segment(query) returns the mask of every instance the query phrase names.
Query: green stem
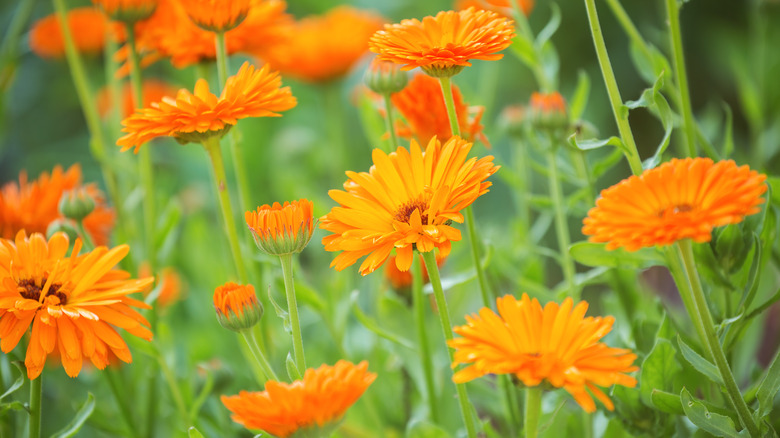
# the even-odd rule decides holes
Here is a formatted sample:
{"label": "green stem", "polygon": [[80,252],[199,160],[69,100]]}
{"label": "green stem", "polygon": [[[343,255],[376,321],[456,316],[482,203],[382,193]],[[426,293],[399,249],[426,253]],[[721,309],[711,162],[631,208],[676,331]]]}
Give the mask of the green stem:
{"label": "green stem", "polygon": [[192,422],[181,391],[177,381],[172,371],[168,365],[165,359],[157,350],[157,362],[165,380],[168,385],[175,405],[182,421],[185,421],[187,426],[190,426]]}
{"label": "green stem", "polygon": [[413,262],[412,269],[412,296],[415,319],[419,340],[419,349],[420,359],[422,363],[426,388],[426,395],[429,406],[430,414],[433,423],[439,424],[439,415],[433,378],[433,366],[429,343],[425,328],[425,318],[426,298],[423,292],[422,259],[418,256],[416,262]]}
{"label": "green stem", "polygon": [[29,424],[28,433],[28,438],[39,438],[41,435],[41,419],[42,383],[42,375],[39,375],[37,378],[30,381]]}
{"label": "green stem", "polygon": [[[422,254],[429,277],[433,289],[442,328],[444,332],[446,347],[451,365],[454,360],[454,355],[452,350],[449,346],[449,341],[453,339],[453,332],[448,308],[442,287],[440,275],[433,250]],[[463,418],[469,438],[476,438],[477,434],[472,413],[472,407],[469,400],[465,384],[457,382],[456,387],[461,414]]]}
{"label": "green stem", "polygon": [[541,60],[541,54],[540,47],[535,43],[535,39],[527,17],[521,8],[518,0],[511,0],[514,13],[515,22],[520,33],[533,47],[535,63],[527,64],[532,71],[539,87],[542,92],[549,93],[555,89],[553,82],[547,75],[543,67],[539,61]]}
{"label": "green stem", "polygon": [[15,71],[18,58],[19,37],[26,28],[36,4],[36,0],[21,0],[6,31],[0,46],[0,91],[5,92],[10,85]]}
{"label": "green stem", "polygon": [[451,77],[440,77],[439,80],[443,95],[453,137],[454,136],[460,136],[461,134],[454,102],[452,90]]}
{"label": "green stem", "polygon": [[225,86],[228,76],[228,57],[224,32],[215,32],[216,58],[218,74],[218,79],[221,87]]}
{"label": "green stem", "polygon": [[626,149],[624,152],[634,175],[638,175],[642,173],[642,165],[630,125],[628,122],[628,112],[623,103],[617,84],[616,80],[608,55],[597,13],[595,4],[595,0],[585,0],[586,7],[592,36],[598,59],[607,90],[610,102],[622,141]]}
{"label": "green stem", "polygon": [[83,221],[79,220],[80,221],[76,221],[77,230],[82,240],[85,250],[92,251],[95,247],[95,246],[89,234],[83,225]]}
{"label": "green stem", "polygon": [[136,437],[136,423],[133,418],[131,410],[127,403],[127,394],[120,388],[120,384],[117,380],[118,375],[117,371],[109,367],[103,371],[103,373],[108,381],[111,392],[114,397],[119,409],[120,415],[131,437]]}
{"label": "green stem", "polygon": [[687,279],[690,285],[690,289],[684,287],[685,293],[690,293],[695,310],[694,314],[703,328],[705,337],[702,341],[709,356],[714,360],[723,380],[730,399],[736,409],[742,424],[748,431],[751,437],[756,437],[760,436],[758,428],[745,401],[740,392],[714,328],[714,322],[707,303],[696,267],[691,240],[684,239],[676,243],[676,258],[675,263],[679,264],[687,275]]}
{"label": "green stem", "polygon": [[538,425],[541,412],[541,407],[542,389],[535,387],[527,387],[525,390],[525,420],[524,431],[525,438],[536,438],[538,435]]}
{"label": "green stem", "polygon": [[561,265],[570,296],[576,300],[580,295],[575,283],[575,263],[569,252],[570,240],[567,217],[565,210],[563,195],[558,174],[558,170],[556,153],[557,147],[551,143],[547,148],[548,174],[548,183],[550,194],[552,198],[555,212],[555,217],[556,233],[558,241],[559,251],[561,255]]}
{"label": "green stem", "polygon": [[509,428],[509,436],[517,436],[519,428],[519,422],[517,416],[519,409],[517,405],[517,399],[515,395],[515,387],[512,382],[510,376],[506,374],[503,374],[498,376],[504,398],[504,403],[506,411],[506,418]]}
{"label": "green stem", "polygon": [[292,254],[280,255],[288,307],[292,329],[292,333],[293,349],[295,361],[299,374],[303,375],[306,369],[305,359],[301,333],[298,311],[293,279]]}
{"label": "green stem", "polygon": [[265,375],[266,380],[272,380],[277,381],[279,380],[272,367],[266,358],[259,346],[253,330],[251,328],[240,332],[253,355],[257,363]]}
{"label": "green stem", "polygon": [[[667,246],[663,248],[668,264],[668,268],[679,290],[680,296],[683,302],[685,308],[690,318],[693,323],[699,339],[703,341],[706,337],[701,318],[697,316],[695,304],[692,297],[691,287],[680,259],[675,247]],[[709,360],[713,359],[710,355]]]}
{"label": "green stem", "polygon": [[388,152],[392,152],[399,146],[399,142],[397,136],[395,128],[393,112],[393,107],[391,101],[391,97],[390,93],[385,93],[383,96],[384,103],[387,116],[385,120],[387,126],[386,127],[390,135],[391,144]]}
{"label": "green stem", "polygon": [[682,116],[688,156],[693,157],[697,156],[695,122],[694,122],[686,71],[679,18],[679,7],[678,0],[667,0],[666,2],[670,36],[672,44],[673,62],[677,84],[679,88]]}
{"label": "green stem", "polygon": [[203,145],[210,158],[214,175],[215,189],[217,193],[225,225],[226,235],[228,239],[236,270],[240,283],[247,284],[247,272],[242,257],[234,219],[231,204],[222,157],[219,139],[217,136],[213,136],[203,141]]}

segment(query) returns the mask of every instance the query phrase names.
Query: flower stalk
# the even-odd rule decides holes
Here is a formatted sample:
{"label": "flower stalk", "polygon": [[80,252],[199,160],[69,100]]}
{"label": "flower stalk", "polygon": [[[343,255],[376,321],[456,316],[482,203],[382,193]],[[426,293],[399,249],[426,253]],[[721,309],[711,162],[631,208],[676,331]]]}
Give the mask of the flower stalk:
{"label": "flower stalk", "polygon": [[286,254],[280,256],[284,280],[285,290],[292,331],[293,351],[296,366],[300,375],[305,374],[306,366],[302,339],[293,277],[292,254]]}
{"label": "flower stalk", "polygon": [[697,156],[695,123],[693,116],[686,70],[684,56],[679,17],[679,7],[678,0],[666,0],[667,15],[669,26],[669,30],[673,55],[673,62],[677,85],[678,83],[681,110],[683,118],[684,135],[687,147],[687,156],[692,157]]}
{"label": "flower stalk", "polygon": [[524,428],[525,438],[536,438],[538,435],[538,425],[541,412],[541,399],[543,391],[540,387],[526,387],[525,392],[524,422],[525,420]]}
{"label": "flower stalk", "polygon": [[389,148],[389,153],[396,149],[399,145],[397,134],[395,128],[393,111],[393,107],[391,101],[391,93],[383,93],[383,99],[387,116],[385,119],[386,126],[389,133],[390,137],[391,144]]}
{"label": "flower stalk", "polygon": [[29,423],[28,432],[28,438],[39,438],[41,435],[41,427],[42,383],[42,375],[30,381]]}
{"label": "flower stalk", "polygon": [[575,273],[576,273],[574,261],[569,252],[569,247],[571,243],[562,190],[558,173],[558,168],[556,152],[557,148],[553,140],[547,149],[548,173],[548,185],[555,212],[555,218],[556,234],[559,246],[559,252],[561,256],[561,265],[568,290],[568,295],[578,300],[580,295],[575,282]]}
{"label": "flower stalk", "polygon": [[272,380],[277,381],[279,380],[272,367],[260,348],[253,330],[254,329],[251,328],[240,331],[243,338],[260,368],[265,376],[267,380]]}
{"label": "flower stalk", "polygon": [[430,348],[425,328],[425,308],[426,298],[423,292],[422,264],[424,263],[422,259],[418,257],[416,261],[412,263],[412,296],[415,319],[419,340],[419,353],[423,368],[424,377],[426,388],[426,397],[429,407],[431,420],[435,423],[439,423],[439,415],[433,378],[433,366],[431,356]]}

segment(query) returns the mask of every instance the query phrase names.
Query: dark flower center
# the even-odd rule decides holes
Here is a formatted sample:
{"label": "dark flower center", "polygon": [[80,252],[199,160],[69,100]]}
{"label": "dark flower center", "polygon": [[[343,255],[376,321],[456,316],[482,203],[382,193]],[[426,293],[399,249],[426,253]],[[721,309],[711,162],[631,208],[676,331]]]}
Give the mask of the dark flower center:
{"label": "dark flower center", "polygon": [[[33,279],[23,279],[18,284],[18,289],[22,297],[40,302],[40,295],[43,287],[37,285]],[[62,285],[59,283],[52,283],[47,291],[46,296],[56,296],[59,300],[60,304],[63,305],[67,303],[67,297],[64,293],[59,291]],[[41,284],[45,285],[47,278],[45,277],[41,280]]]}
{"label": "dark flower center", "polygon": [[400,206],[392,219],[408,224],[411,216],[416,209],[420,211],[422,225],[428,225],[428,215],[423,213],[428,207],[427,203],[421,200],[412,200]]}

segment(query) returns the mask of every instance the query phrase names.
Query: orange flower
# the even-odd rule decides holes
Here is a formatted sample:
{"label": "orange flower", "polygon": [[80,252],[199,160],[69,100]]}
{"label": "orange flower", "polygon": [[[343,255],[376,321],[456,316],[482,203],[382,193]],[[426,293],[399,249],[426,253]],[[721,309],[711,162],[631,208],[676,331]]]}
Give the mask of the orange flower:
{"label": "orange flower", "polygon": [[277,201],[273,206],[265,205],[258,207],[256,211],[245,212],[245,220],[259,249],[270,255],[283,255],[301,252],[308,244],[313,234],[314,229],[313,208],[312,202],[306,199],[296,201],[286,202],[281,206]]}
{"label": "orange flower", "polygon": [[[76,50],[85,54],[97,54],[101,53],[105,44],[106,33],[111,25],[104,15],[94,8],[89,7],[71,9],[66,15]],[[65,57],[65,46],[60,23],[56,14],[51,14],[37,21],[32,27],[29,41],[31,50],[42,58],[56,59]],[[115,35],[119,35],[119,30],[115,27]]]}
{"label": "orange flower", "polygon": [[306,17],[295,25],[287,40],[257,54],[278,70],[284,75],[311,82],[323,82],[344,76],[352,67],[368,50],[368,39],[379,29],[385,21],[382,17],[374,13],[360,10],[347,6],[339,6],[329,11],[323,16]]}
{"label": "orange flower", "polygon": [[[409,125],[399,121],[396,128],[399,136],[405,138],[414,137],[423,144],[427,144],[429,140],[435,136],[442,139],[449,139],[452,135],[447,111],[439,81],[427,75],[419,74],[413,78],[405,89],[391,96],[391,101]],[[478,106],[470,107],[464,102],[458,87],[452,84],[453,99],[456,112],[463,137],[469,141],[479,140],[489,147],[489,143],[483,132],[483,126],[480,122],[484,111],[484,107]]]}
{"label": "orange flower", "polygon": [[531,118],[536,128],[551,129],[559,129],[569,127],[569,121],[565,99],[557,91],[550,93],[542,93],[536,92],[532,93],[530,101]]}
{"label": "orange flower", "polygon": [[114,211],[106,205],[102,194],[94,184],[83,185],[80,167],[76,164],[64,172],[61,166],[56,166],[50,175],[46,172],[41,173],[37,180],[28,183],[26,172],[22,171],[19,177],[19,183],[11,182],[4,185],[0,191],[0,238],[11,239],[20,231],[25,230],[31,233],[45,233],[51,223],[63,218],[58,209],[60,199],[64,192],[77,189],[84,188],[89,196],[96,202],[94,210],[82,221],[93,242],[99,245],[107,244],[115,219]]}
{"label": "orange flower", "polygon": [[[390,256],[389,261],[385,266],[384,273],[387,280],[395,291],[403,293],[407,292],[412,285],[413,279],[411,271],[400,271],[397,267],[395,261],[396,256]],[[426,266],[422,263],[422,270],[423,284],[429,283],[429,278]],[[446,259],[437,255],[436,259],[438,267],[441,267]],[[422,256],[419,257],[422,261]]]}
{"label": "orange flower", "polygon": [[100,8],[106,15],[112,19],[126,23],[132,23],[149,18],[153,13],[157,6],[159,0],[92,0],[92,3]]}
{"label": "orange flower", "polygon": [[42,234],[34,233],[28,238],[24,231],[19,231],[14,241],[0,239],[0,346],[5,353],[12,351],[32,324],[32,329],[25,360],[29,379],[37,378],[42,372],[47,356],[58,348],[65,372],[72,377],[78,376],[84,358],[90,359],[97,368],[102,369],[108,364],[109,351],[128,364],[132,359],[129,348],[113,326],[124,328],[128,333],[150,341],[153,334],[146,328],[150,324],[132,307],[151,308],[146,303],[129,298],[128,294],[142,291],[153,283],[153,278],[129,279],[128,272],[111,269],[129,253],[129,246],[123,245],[113,248],[99,247],[88,253],[79,255],[82,243],[77,239],[70,256],[66,257],[70,242],[64,233],[55,233],[47,243]]}
{"label": "orange flower", "polygon": [[403,20],[400,24],[386,25],[384,30],[376,32],[369,41],[369,49],[378,54],[381,59],[404,65],[404,71],[420,67],[429,75],[437,77],[449,77],[459,72],[464,66],[470,66],[470,59],[491,60],[501,59],[503,55],[496,53],[510,46],[514,33],[512,22],[493,12],[470,8],[462,11],[442,11],[434,17],[429,16],[420,21],[416,19]]}
{"label": "orange flower", "polygon": [[[513,6],[511,0],[456,0],[455,5],[455,9],[460,10],[471,8],[487,10],[495,12],[505,17],[510,18],[513,14]],[[517,0],[519,5],[522,10],[524,15],[529,16],[534,6],[534,0]]]}
{"label": "orange flower", "polygon": [[544,381],[557,388],[563,387],[586,412],[595,412],[596,406],[586,388],[610,410],[614,409],[612,402],[599,388],[618,384],[634,388],[637,379],[624,374],[638,369],[633,363],[637,356],[626,349],[611,348],[599,340],[612,330],[614,317],[584,317],[589,304],[583,301],[574,306],[572,299],[568,297],[561,305],[551,302],[542,307],[536,298],[532,300],[524,293],[520,301],[510,294],[497,299],[498,315],[488,308],[482,308],[478,315],[466,316],[467,325],[455,327],[454,332],[462,336],[449,341],[449,345],[455,349],[453,365],[470,364],[454,374],[453,380],[458,383],[467,382],[488,374],[514,374],[525,386],[538,386]]}
{"label": "orange flower", "polygon": [[[167,308],[176,302],[180,300],[182,293],[182,280],[178,272],[170,267],[160,270],[160,278],[156,290],[159,290],[156,295],[155,306],[158,310]],[[144,277],[151,276],[151,270],[149,264],[145,262],[139,267],[139,276]],[[143,293],[145,298],[151,294],[153,290],[148,290]]]}
{"label": "orange flower", "polygon": [[607,242],[607,249],[622,247],[630,251],[657,245],[667,245],[689,237],[697,242],[706,242],[711,240],[711,232],[714,227],[741,222],[746,215],[757,213],[763,200],[760,196],[768,189],[764,183],[766,176],[749,169],[747,165],[738,167],[732,159],[715,163],[709,158],[674,159],[654,169],[647,170],[640,176],[632,176],[601,192],[601,196],[584,221],[583,233],[590,236],[590,242]]}
{"label": "orange flower", "polygon": [[220,397],[223,403],[233,414],[231,419],[249,429],[259,429],[279,438],[287,438],[301,430],[305,436],[328,436],[338,427],[338,423],[350,406],[354,404],[376,378],[376,374],[367,371],[368,363],[364,361],[357,365],[341,360],[333,366],[323,365],[316,369],[307,369],[303,378],[290,384],[273,381],[267,381],[264,392],[253,392],[241,391],[238,395]]}
{"label": "orange flower", "polygon": [[[143,103],[143,107],[149,106],[154,102],[160,101],[166,96],[170,96],[175,94],[177,89],[162,81],[151,79],[144,81],[142,87]],[[110,87],[103,87],[96,96],[98,111],[102,117],[108,117],[113,109],[114,104],[111,93]],[[131,116],[135,110],[133,93],[131,84],[128,81],[122,88],[121,92],[122,96],[121,111],[121,117],[126,118]]]}
{"label": "orange flower", "polygon": [[191,21],[201,28],[213,32],[224,32],[232,29],[238,26],[243,22],[252,6],[253,0],[180,0],[180,1]]}
{"label": "orange flower", "polygon": [[222,326],[228,329],[239,332],[251,328],[259,321],[263,314],[263,307],[256,297],[255,288],[251,285],[240,285],[232,282],[228,282],[223,285],[216,288],[214,293],[213,300],[218,320]]}
{"label": "orange flower", "polygon": [[487,192],[492,183],[484,181],[499,169],[492,164],[493,156],[467,159],[472,144],[454,135],[442,146],[436,137],[430,140],[424,153],[413,139],[409,150],[401,147],[389,155],[375,148],[372,155],[374,164],[367,173],[347,172],[349,179],[344,184],[345,191],[331,190],[329,196],[340,204],[322,217],[320,227],[333,233],[323,239],[326,251],[342,251],[330,265],[339,271],[353,264],[361,257],[367,256],[360,267],[361,274],[365,275],[379,268],[395,248],[397,268],[406,272],[412,264],[414,249],[427,253],[437,247],[444,258],[451,250],[451,241],[461,240],[461,232],[449,225],[453,221],[462,223],[464,219],[460,211],[470,205],[481,195]]}
{"label": "orange flower", "polygon": [[240,119],[251,117],[264,117],[281,116],[275,111],[285,111],[295,106],[297,102],[288,87],[281,88],[281,79],[277,72],[269,72],[268,65],[258,70],[246,61],[236,75],[229,78],[219,98],[209,91],[207,82],[203,79],[198,79],[193,95],[185,89],[179,90],[176,99],[166,97],[148,107],[141,109],[123,121],[125,136],[116,141],[123,151],[135,146],[136,154],[141,145],[151,139],[160,136],[174,136],[181,142],[200,142],[212,136],[221,136]]}

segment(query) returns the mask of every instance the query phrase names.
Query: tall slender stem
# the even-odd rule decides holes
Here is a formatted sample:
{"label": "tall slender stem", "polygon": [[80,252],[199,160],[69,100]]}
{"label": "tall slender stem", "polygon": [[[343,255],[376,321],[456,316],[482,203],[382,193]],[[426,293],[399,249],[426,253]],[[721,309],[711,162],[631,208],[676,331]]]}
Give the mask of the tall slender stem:
{"label": "tall slender stem", "polygon": [[95,247],[90,235],[85,228],[82,220],[78,220],[76,223],[77,230],[81,238],[84,245],[84,250],[90,251],[94,249]]}
{"label": "tall slender stem", "polygon": [[19,42],[19,38],[21,34],[26,28],[32,14],[35,8],[36,0],[23,0],[18,2],[18,6],[11,20],[0,44],[0,91],[6,92],[6,87],[10,86],[11,81],[14,75],[15,65],[17,63]]}
{"label": "tall slender stem", "polygon": [[527,387],[525,390],[525,420],[524,430],[525,434],[525,438],[536,438],[538,435],[538,425],[541,412],[541,405],[542,389],[535,387]]}
{"label": "tall slender stem", "polygon": [[299,374],[303,375],[306,369],[305,359],[300,325],[296,297],[293,280],[292,253],[280,256],[282,268],[289,313],[292,331],[293,348],[296,366],[298,369]]}
{"label": "tall slender stem", "polygon": [[247,272],[242,257],[230,200],[221,150],[218,137],[214,136],[203,141],[203,145],[210,158],[214,174],[214,182],[226,228],[226,232],[239,280],[243,284],[247,284]]}
{"label": "tall slender stem", "polygon": [[42,375],[39,375],[38,377],[30,381],[29,423],[28,432],[28,438],[39,438],[41,435],[41,412],[42,390]]}
{"label": "tall slender stem", "polygon": [[454,104],[454,100],[452,90],[451,77],[440,77],[439,82],[441,87],[450,124],[452,136],[461,136],[460,127],[458,122],[458,118]]}
{"label": "tall slender stem", "polygon": [[535,39],[527,17],[520,6],[519,0],[510,0],[513,8],[515,20],[518,29],[522,37],[526,38],[528,42],[532,45],[534,52],[534,58],[536,62],[528,66],[532,71],[539,87],[542,92],[551,92],[555,88],[552,80],[547,75],[540,61],[541,57],[541,48],[535,43]]}
{"label": "tall slender stem", "polygon": [[[437,306],[441,324],[445,335],[446,347],[451,365],[454,359],[454,355],[452,350],[449,346],[449,341],[453,339],[453,332],[448,308],[441,282],[439,271],[436,262],[434,252],[430,251],[422,254],[432,287],[434,291],[434,295]],[[469,400],[465,384],[461,383],[456,383],[456,389],[460,408],[467,432],[469,438],[476,438],[477,434],[472,413],[472,407]]]}
{"label": "tall slender stem", "polygon": [[693,157],[697,156],[696,141],[696,131],[690,98],[680,26],[679,15],[679,7],[678,0],[667,0],[666,2],[670,36],[672,45],[673,58],[676,80],[679,90],[684,130],[688,156]]}
{"label": "tall slender stem", "polygon": [[108,381],[111,392],[115,399],[118,407],[120,415],[125,424],[127,430],[132,438],[138,436],[136,427],[136,423],[133,418],[132,412],[127,402],[127,396],[122,389],[120,384],[117,380],[118,375],[118,371],[110,367],[102,372]]}
{"label": "tall slender stem", "polygon": [[686,293],[690,292],[695,309],[694,316],[699,319],[705,335],[702,341],[709,355],[714,360],[724,382],[729,398],[736,409],[741,422],[752,437],[760,436],[758,428],[745,401],[740,392],[714,328],[714,323],[703,290],[696,267],[691,240],[684,239],[676,243],[676,252],[677,258],[674,262],[680,265],[686,274],[691,289],[682,288]]}
{"label": "tall slender stem", "polygon": [[259,346],[253,330],[251,328],[240,332],[243,338],[253,355],[257,363],[265,375],[266,380],[272,380],[277,381],[279,380],[272,367],[266,358]]}
{"label": "tall slender stem", "polygon": [[433,378],[433,366],[429,343],[425,328],[425,318],[426,298],[423,292],[423,284],[422,267],[423,261],[421,257],[417,257],[417,259],[412,266],[412,295],[414,312],[419,341],[419,353],[423,368],[426,391],[426,397],[428,402],[431,418],[434,423],[439,423],[439,417],[438,406]]}
{"label": "tall slender stem", "polygon": [[628,122],[628,111],[624,105],[618,88],[616,80],[608,55],[597,13],[595,4],[595,0],[585,0],[586,7],[592,35],[598,59],[607,90],[610,102],[622,141],[627,149],[624,152],[634,175],[638,175],[642,173],[642,165],[630,125]]}
{"label": "tall slender stem", "polygon": [[389,153],[395,150],[399,145],[399,143],[395,129],[393,110],[390,93],[385,93],[383,96],[384,103],[387,116],[385,119],[387,129],[390,135],[391,144],[389,149]]}
{"label": "tall slender stem", "polygon": [[579,293],[575,283],[575,266],[574,261],[569,252],[570,240],[567,217],[565,210],[563,195],[558,172],[557,158],[556,153],[557,147],[551,142],[547,148],[548,174],[548,185],[555,212],[555,218],[556,232],[561,260],[561,265],[570,296],[577,300]]}

